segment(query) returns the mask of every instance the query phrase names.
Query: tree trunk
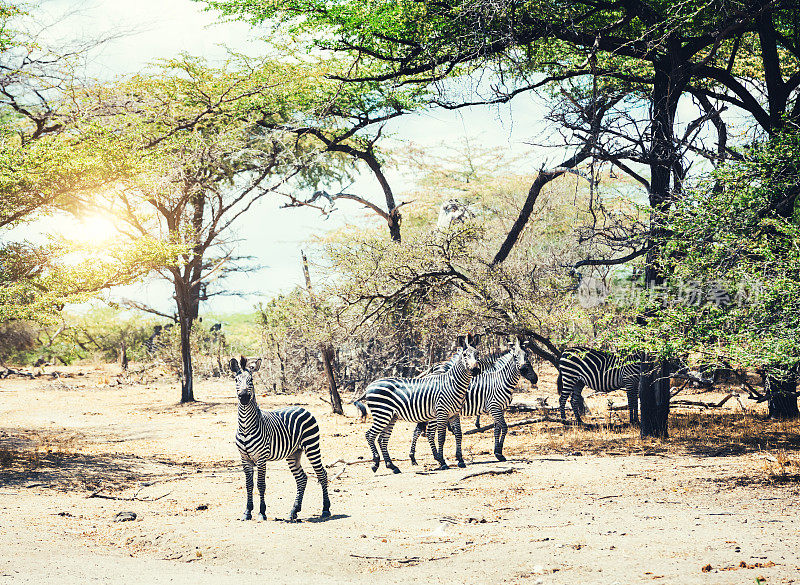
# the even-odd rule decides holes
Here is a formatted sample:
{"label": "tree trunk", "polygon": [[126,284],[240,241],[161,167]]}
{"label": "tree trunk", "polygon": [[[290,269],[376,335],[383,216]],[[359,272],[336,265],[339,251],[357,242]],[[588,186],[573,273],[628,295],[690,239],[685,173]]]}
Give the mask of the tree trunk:
{"label": "tree trunk", "polygon": [[127,355],[127,351],[126,344],[125,340],[123,339],[120,344],[119,357],[119,365],[123,372],[126,372],[128,369],[129,363]]}
{"label": "tree trunk", "polygon": [[643,361],[641,365],[642,369],[639,381],[640,415],[641,425],[640,429],[642,438],[653,437],[665,439],[669,437],[668,428],[668,421],[670,406],[670,382],[671,366],[666,362]]}
{"label": "tree trunk", "polygon": [[193,375],[191,355],[191,335],[192,321],[188,316],[184,315],[179,310],[180,330],[181,358],[181,403],[193,402],[195,400],[193,392]]}
{"label": "tree trunk", "polygon": [[181,403],[193,402],[195,399],[193,391],[193,374],[191,350],[191,331],[194,321],[197,316],[197,309],[200,299],[193,298],[191,289],[186,286],[182,278],[178,277],[174,280],[175,295],[180,333],[181,371],[180,379],[181,383]]}
{"label": "tree trunk", "polygon": [[[331,343],[323,343],[321,347],[325,372],[328,381],[329,391],[332,409],[335,414],[344,415],[341,399],[336,383],[333,366],[333,360],[334,352]],[[312,305],[316,310],[317,303],[312,291],[308,262],[305,253],[301,249],[301,254],[304,276]]]}
{"label": "tree trunk", "polygon": [[[652,245],[665,237],[665,231],[661,224],[660,214],[668,208],[671,197],[671,180],[679,157],[676,151],[674,136],[674,119],[678,99],[685,84],[675,66],[676,61],[668,57],[654,63],[654,80],[651,103],[652,111],[651,116],[652,136],[649,154],[650,158],[651,184],[649,199],[653,213],[651,217],[651,235],[648,242],[650,249],[646,257],[645,286],[650,290],[663,284],[665,280],[658,258],[659,251]],[[650,356],[643,356],[639,388],[641,427],[641,437],[668,438],[669,390],[670,366],[664,362],[655,363]],[[645,323],[649,316],[646,311],[639,323]],[[675,40],[669,40],[673,54]]]}
{"label": "tree trunk", "polygon": [[800,411],[798,410],[797,383],[797,372],[793,371],[789,375],[782,379],[773,378],[772,376],[767,376],[765,380],[768,399],[769,414],[770,418],[782,420],[792,420],[800,418]]}
{"label": "tree trunk", "polygon": [[341,398],[337,388],[333,366],[333,348],[329,345],[325,345],[322,349],[323,362],[326,375],[328,381],[330,398],[332,409],[335,414],[344,415]]}

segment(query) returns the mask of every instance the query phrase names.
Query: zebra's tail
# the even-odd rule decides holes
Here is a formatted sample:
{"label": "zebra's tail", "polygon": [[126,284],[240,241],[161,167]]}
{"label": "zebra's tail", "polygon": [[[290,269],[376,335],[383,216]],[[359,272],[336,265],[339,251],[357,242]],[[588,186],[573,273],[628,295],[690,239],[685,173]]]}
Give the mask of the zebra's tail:
{"label": "zebra's tail", "polygon": [[355,400],[352,404],[357,407],[361,414],[361,422],[367,421],[366,420],[368,412],[366,407],[363,402],[359,400]]}
{"label": "zebra's tail", "polygon": [[579,402],[579,406],[578,410],[580,415],[583,416],[590,412],[582,395],[578,395]]}

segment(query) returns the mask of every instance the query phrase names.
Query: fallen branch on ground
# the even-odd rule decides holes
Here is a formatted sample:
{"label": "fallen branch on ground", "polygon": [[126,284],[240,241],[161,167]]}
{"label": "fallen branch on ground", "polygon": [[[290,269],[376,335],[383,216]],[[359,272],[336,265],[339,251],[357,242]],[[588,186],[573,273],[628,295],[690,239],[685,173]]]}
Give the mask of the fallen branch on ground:
{"label": "fallen branch on ground", "polygon": [[101,494],[104,488],[100,488],[88,496],[87,499],[91,498],[95,498],[124,501],[131,501],[150,502],[159,500],[171,494],[171,491],[157,497],[151,498],[139,498],[138,494],[141,489],[136,492],[133,497],[123,497]]}
{"label": "fallen branch on ground", "polygon": [[344,464],[338,473],[337,473],[328,480],[332,482],[338,479],[344,472],[347,469],[348,465]]}
{"label": "fallen branch on ground", "polygon": [[[524,420],[508,424],[508,428],[548,421],[554,421],[548,416],[544,416],[540,417],[530,418]],[[467,435],[494,429],[494,424],[491,424],[474,429],[470,429],[462,433],[463,435]]]}
{"label": "fallen branch on ground", "polygon": [[[373,463],[372,459],[359,459],[350,461],[346,461],[343,459],[339,459],[325,466],[327,468],[331,468],[340,463],[344,464],[346,466],[362,463]],[[393,461],[409,461],[409,458],[392,458]]]}
{"label": "fallen branch on ground", "polygon": [[514,473],[518,471],[516,468],[504,468],[506,469],[494,470],[488,470],[472,473],[465,476],[459,479],[457,483],[465,480],[471,478],[484,475],[494,475],[507,474]]}
{"label": "fallen branch on ground", "polygon": [[680,400],[672,401],[672,405],[677,406],[696,406],[704,408],[719,408],[723,406],[728,400],[736,395],[731,393],[726,396],[718,403],[707,403],[699,401],[684,400]]}

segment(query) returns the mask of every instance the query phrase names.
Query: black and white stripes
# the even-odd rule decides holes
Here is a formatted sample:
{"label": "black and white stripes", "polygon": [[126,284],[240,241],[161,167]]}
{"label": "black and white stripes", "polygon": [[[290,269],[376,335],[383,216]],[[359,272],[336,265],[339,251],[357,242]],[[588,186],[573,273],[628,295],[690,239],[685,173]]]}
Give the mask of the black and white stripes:
{"label": "black and white stripes", "polygon": [[265,520],[266,462],[286,459],[297,484],[297,496],[290,513],[290,520],[295,520],[300,509],[308,477],[299,462],[304,450],[315,471],[322,489],[323,499],[322,518],[330,516],[330,504],[327,488],[327,475],[321,461],[319,429],[315,418],[304,408],[292,407],[266,412],[261,411],[256,402],[252,373],[259,369],[262,359],[257,360],[248,368],[246,359],[242,357],[240,362],[231,358],[230,368],[234,372],[238,399],[238,428],[235,441],[240,453],[245,477],[247,498],[245,511],[242,520],[252,519],[253,501],[253,468],[258,467],[258,486],[260,498],[259,519]]}
{"label": "black and white stripes", "polygon": [[[456,418],[457,457],[460,455],[460,427],[457,422],[466,397],[470,382],[477,369],[477,362],[473,345],[479,338],[470,336],[466,340],[463,336],[458,339],[459,349],[451,360],[452,365],[445,373],[419,378],[383,378],[372,382],[358,399],[364,403],[373,417],[372,425],[365,435],[373,455],[373,472],[378,469],[382,453],[387,468],[396,473],[400,471],[391,461],[387,448],[393,427],[398,419],[412,422],[435,421],[434,432],[429,432],[428,437],[434,457],[440,464],[439,469],[448,469],[442,453],[447,424],[452,418]],[[376,438],[380,446],[380,455],[375,444]],[[463,466],[463,459],[459,458],[459,466]],[[438,438],[438,449],[434,440]]]}
{"label": "black and white stripes", "polygon": [[584,409],[581,391],[585,385],[597,392],[605,393],[624,388],[627,392],[630,422],[638,424],[638,382],[640,374],[640,364],[631,358],[626,358],[596,349],[575,347],[564,350],[559,360],[559,376],[557,381],[559,394],[559,404],[562,421],[566,423],[565,406],[569,398],[576,418],[580,424],[580,417]]}
{"label": "black and white stripes", "polygon": [[[533,384],[538,383],[538,378],[518,340],[515,340],[511,349],[490,365],[484,365],[480,374],[472,379],[461,414],[473,416],[478,416],[482,413],[488,413],[494,418],[494,454],[499,461],[505,461],[502,451],[507,430],[507,426],[504,416],[504,411],[511,402],[513,392],[516,387],[521,374]],[[417,438],[425,429],[427,423],[419,423],[414,431],[410,454],[411,463],[416,465],[415,450]],[[457,444],[457,458],[461,455]]]}

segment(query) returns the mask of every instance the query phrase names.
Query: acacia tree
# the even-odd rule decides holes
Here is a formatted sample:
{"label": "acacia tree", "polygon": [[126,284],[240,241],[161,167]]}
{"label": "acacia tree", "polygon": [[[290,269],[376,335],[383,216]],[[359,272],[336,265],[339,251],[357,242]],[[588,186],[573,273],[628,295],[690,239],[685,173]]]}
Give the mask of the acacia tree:
{"label": "acacia tree", "polygon": [[[798,54],[797,3],[787,1],[669,3],[659,0],[638,0],[620,3],[572,2],[461,1],[428,3],[401,3],[319,2],[315,0],[285,0],[262,5],[231,0],[212,0],[207,3],[229,15],[240,15],[255,23],[274,18],[311,35],[319,47],[352,55],[356,63],[368,63],[379,70],[361,71],[355,66],[349,79],[427,84],[488,68],[496,73],[495,95],[480,102],[505,101],[524,91],[567,79],[599,75],[629,85],[649,101],[646,149],[639,162],[648,167],[647,188],[652,211],[650,241],[636,255],[646,255],[645,284],[649,288],[663,285],[664,274],[656,247],[666,233],[658,222],[682,189],[687,169],[676,130],[676,112],[681,96],[690,91],[697,96],[705,118],[719,130],[717,155],[727,155],[726,130],[714,99],[729,103],[755,115],[762,127],[779,128],[782,112],[797,113],[797,108],[786,108],[786,100],[796,100],[800,77],[795,73]],[[664,362],[647,364],[642,391],[642,435],[666,436],[669,407],[668,367]],[[497,257],[501,262],[528,217],[541,184],[559,171],[549,170],[536,177],[518,220]],[[763,111],[752,81],[764,80],[769,112]],[[577,163],[586,152],[581,150],[564,165]],[[754,53],[761,59],[761,69],[750,67]],[[531,72],[547,71],[546,79],[531,79]],[[620,169],[640,174],[618,158]],[[467,96],[456,107],[476,102]],[[628,256],[612,260],[616,265]]]}
{"label": "acacia tree", "polygon": [[[119,153],[110,156],[114,148],[109,136],[101,132],[79,130],[84,112],[72,96],[86,88],[87,82],[77,73],[91,51],[104,43],[102,39],[74,43],[70,46],[50,47],[39,38],[39,24],[32,26],[33,15],[28,14],[17,4],[4,2],[0,7],[0,321],[53,319],[68,302],[83,302],[102,289],[131,282],[164,258],[157,249],[142,241],[110,244],[100,253],[89,244],[72,242],[52,236],[32,244],[29,237],[38,230],[35,221],[61,213],[61,220],[66,221],[64,212],[79,214],[85,211],[79,207],[80,194],[99,190],[131,170],[136,161]],[[80,262],[89,254],[95,260],[90,263]]]}
{"label": "acacia tree", "polygon": [[664,263],[677,278],[703,286],[704,295],[688,303],[674,302],[654,307],[648,327],[633,327],[626,332],[628,343],[649,348],[652,353],[667,356],[691,352],[700,356],[702,363],[760,370],[766,382],[767,395],[757,399],[769,401],[770,416],[785,419],[798,417],[796,381],[800,352],[800,207],[797,203],[788,219],[780,211],[800,183],[800,140],[797,133],[789,132],[753,145],[742,152],[742,160],[728,163],[717,170],[713,181],[688,191],[663,220],[672,235],[663,243]]}
{"label": "acacia tree", "polygon": [[112,87],[98,87],[93,95],[99,104],[93,113],[92,124],[100,120],[108,132],[117,136],[126,149],[140,156],[138,171],[85,203],[116,218],[119,230],[131,239],[150,238],[176,250],[172,258],[155,272],[172,283],[176,308],[174,316],[140,305],[136,306],[174,320],[180,326],[181,368],[181,402],[194,401],[191,347],[191,329],[199,314],[200,303],[213,295],[226,293],[213,288],[215,283],[232,271],[245,270],[228,233],[241,216],[254,210],[256,201],[290,184],[301,185],[336,173],[336,160],[325,158],[300,135],[266,128],[260,123],[268,110],[277,122],[293,107],[292,99],[300,92],[308,90],[311,80],[294,78],[291,67],[265,62],[259,68],[237,67],[233,62],[221,69],[210,68],[200,61],[188,57],[171,62],[156,76],[141,75]]}

